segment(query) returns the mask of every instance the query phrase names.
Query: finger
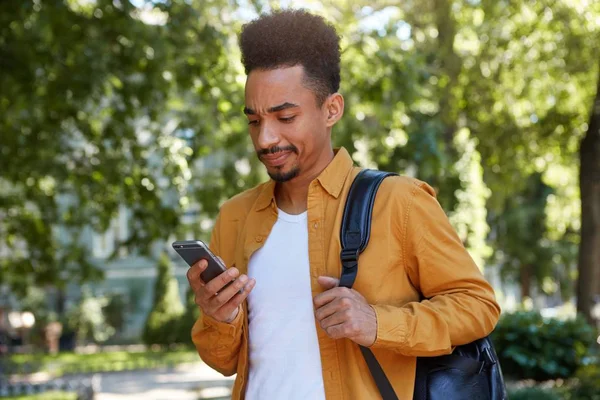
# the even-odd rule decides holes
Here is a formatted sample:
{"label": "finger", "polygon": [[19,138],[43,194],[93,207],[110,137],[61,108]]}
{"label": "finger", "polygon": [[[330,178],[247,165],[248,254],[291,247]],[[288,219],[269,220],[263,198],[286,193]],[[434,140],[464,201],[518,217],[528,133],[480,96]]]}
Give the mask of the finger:
{"label": "finger", "polygon": [[346,309],[344,310],[340,310],[323,319],[319,321],[321,327],[325,330],[334,326],[338,325],[343,324],[350,321],[352,314],[351,310]]}
{"label": "finger", "polygon": [[219,308],[218,313],[224,316],[228,316],[232,314],[239,305],[244,301],[255,286],[256,280],[253,278],[248,281],[248,283],[243,287],[242,291],[233,296],[229,301]]}
{"label": "finger", "polygon": [[343,297],[345,298],[337,298],[330,302],[319,308],[315,312],[315,316],[318,321],[320,321],[330,316],[339,311],[347,310],[351,308],[352,304],[351,299]]}
{"label": "finger", "polygon": [[233,267],[222,273],[213,279],[204,286],[206,292],[206,296],[210,297],[222,290],[222,288],[236,278],[239,274],[239,269]]}
{"label": "finger", "polygon": [[194,292],[196,292],[200,287],[205,285],[200,276],[202,272],[206,269],[208,264],[206,260],[200,260],[200,261],[192,265],[188,270],[186,274],[188,281]]}
{"label": "finger", "polygon": [[216,310],[226,303],[244,288],[244,286],[249,282],[248,276],[244,275],[240,275],[238,278],[233,281],[227,286],[220,290],[216,295],[211,298],[211,304]]}
{"label": "finger", "polygon": [[325,292],[321,293],[314,297],[313,301],[315,306],[315,308],[319,308],[328,303],[339,297],[351,297],[351,293],[350,289],[343,287],[335,287],[332,289],[326,290]]}
{"label": "finger", "polygon": [[324,329],[326,333],[329,337],[333,339],[339,339],[348,337],[344,335],[344,323],[340,323],[342,324],[338,324],[330,326],[325,329]]}
{"label": "finger", "polygon": [[353,339],[361,335],[361,329],[360,324],[355,321],[349,321],[347,320],[342,323],[328,327],[325,331],[328,335],[330,337],[334,339],[347,338]]}
{"label": "finger", "polygon": [[319,276],[317,280],[320,285],[326,290],[328,290],[338,286],[339,283],[339,279],[333,277],[323,276]]}

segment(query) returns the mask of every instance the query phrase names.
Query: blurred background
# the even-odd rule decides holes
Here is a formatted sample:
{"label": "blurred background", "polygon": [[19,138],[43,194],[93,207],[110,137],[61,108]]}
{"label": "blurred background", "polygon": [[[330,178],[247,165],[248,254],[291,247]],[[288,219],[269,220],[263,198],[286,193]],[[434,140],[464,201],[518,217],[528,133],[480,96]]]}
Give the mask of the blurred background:
{"label": "blurred background", "polygon": [[[242,25],[264,11],[289,7],[292,1],[234,0],[3,0],[0,11],[0,399],[226,399],[231,382],[202,363],[190,343],[190,329],[198,313],[187,285],[185,264],[169,247],[174,239],[208,239],[220,203],[268,178],[252,149],[242,111],[245,79],[236,40]],[[596,0],[345,0],[323,2],[294,0],[293,6],[309,9],[333,21],[342,39],[342,92],[346,100],[346,115],[333,131],[334,145],[347,147],[358,165],[398,172],[425,180],[437,190],[439,200],[469,251],[495,289],[504,314],[493,336],[512,399],[600,399],[599,337],[600,288],[600,2]]]}

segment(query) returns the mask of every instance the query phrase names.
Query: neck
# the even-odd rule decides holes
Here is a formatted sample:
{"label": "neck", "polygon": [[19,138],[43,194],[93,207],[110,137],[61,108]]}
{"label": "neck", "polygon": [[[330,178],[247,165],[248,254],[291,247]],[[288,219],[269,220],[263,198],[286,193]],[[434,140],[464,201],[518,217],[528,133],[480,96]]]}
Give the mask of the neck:
{"label": "neck", "polygon": [[285,212],[289,214],[299,214],[307,210],[307,202],[308,190],[311,182],[316,179],[333,159],[335,154],[330,146],[325,152],[318,162],[311,169],[291,180],[286,182],[278,183],[275,188],[275,197],[278,207]]}

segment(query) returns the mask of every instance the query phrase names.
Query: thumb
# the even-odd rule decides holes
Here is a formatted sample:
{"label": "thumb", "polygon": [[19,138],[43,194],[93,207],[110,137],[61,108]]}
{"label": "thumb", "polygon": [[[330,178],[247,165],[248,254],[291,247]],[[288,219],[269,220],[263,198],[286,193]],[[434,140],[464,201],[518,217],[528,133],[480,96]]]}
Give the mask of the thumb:
{"label": "thumb", "polygon": [[339,279],[333,277],[323,276],[319,276],[317,280],[320,285],[326,290],[331,289],[339,285]]}

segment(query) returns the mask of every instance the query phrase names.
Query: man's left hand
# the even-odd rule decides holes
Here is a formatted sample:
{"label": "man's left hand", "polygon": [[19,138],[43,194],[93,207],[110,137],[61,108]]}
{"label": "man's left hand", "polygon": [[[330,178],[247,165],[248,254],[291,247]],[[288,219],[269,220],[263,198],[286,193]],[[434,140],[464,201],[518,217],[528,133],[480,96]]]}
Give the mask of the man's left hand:
{"label": "man's left hand", "polygon": [[375,341],[377,336],[377,317],[375,311],[361,294],[354,290],[343,287],[338,287],[339,280],[335,278],[322,276],[318,278],[319,284],[326,290],[322,293],[314,297],[315,312],[316,318],[329,337],[335,339],[346,338],[350,339],[359,344],[367,347],[372,345]]}

